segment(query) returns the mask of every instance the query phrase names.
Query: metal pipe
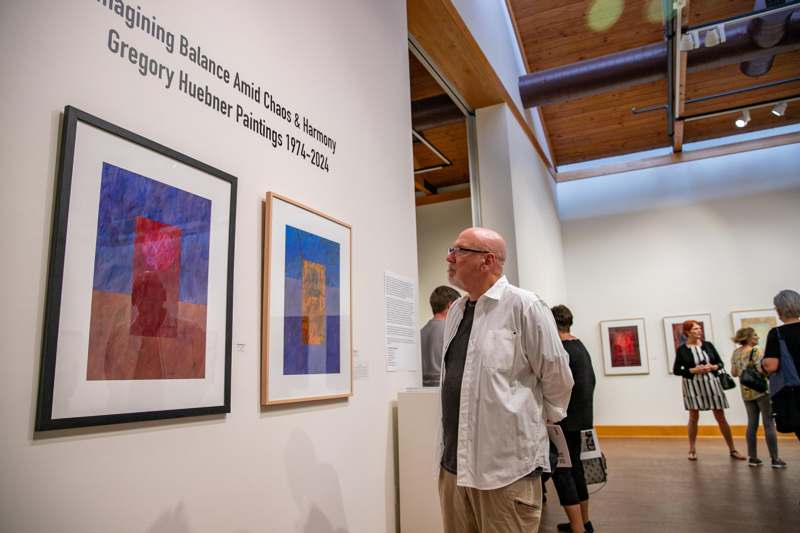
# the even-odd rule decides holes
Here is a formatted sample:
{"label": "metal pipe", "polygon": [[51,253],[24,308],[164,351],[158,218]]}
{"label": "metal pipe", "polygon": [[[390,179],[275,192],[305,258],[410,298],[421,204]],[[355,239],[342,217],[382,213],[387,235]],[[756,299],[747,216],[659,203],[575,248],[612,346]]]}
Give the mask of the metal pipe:
{"label": "metal pipe", "polygon": [[785,11],[790,11],[800,6],[800,0],[794,0],[777,7],[764,8],[742,15],[738,15],[710,22],[688,27],[685,33],[701,30],[709,29],[722,24],[738,23],[743,22],[766,15],[779,13]]}
{"label": "metal pipe", "polygon": [[412,128],[412,135],[416,138],[428,148],[446,164],[443,166],[449,166],[453,163],[449,159],[423,136],[418,132]]}
{"label": "metal pipe", "polygon": [[446,165],[433,165],[435,166],[424,167],[419,169],[415,169],[414,172],[415,175],[420,174],[426,173],[446,168]]}
{"label": "metal pipe", "polygon": [[687,122],[699,120],[738,112],[746,110],[772,106],[780,103],[800,100],[800,95],[796,95],[785,98],[782,98],[759,102],[757,103],[737,106],[716,111],[684,116],[682,119]]}
{"label": "metal pipe", "polygon": [[[685,105],[707,101],[715,99],[773,87],[800,81],[800,77],[794,77],[781,80],[759,84],[732,90],[693,98],[685,100]],[[634,107],[630,110],[634,114],[641,114],[654,111],[661,110],[666,108],[666,104],[660,104],[641,108]]]}
{"label": "metal pipe", "polygon": [[439,95],[411,102],[412,128],[418,131],[422,131],[436,127],[452,124],[464,121],[465,116],[458,107],[447,94]]}

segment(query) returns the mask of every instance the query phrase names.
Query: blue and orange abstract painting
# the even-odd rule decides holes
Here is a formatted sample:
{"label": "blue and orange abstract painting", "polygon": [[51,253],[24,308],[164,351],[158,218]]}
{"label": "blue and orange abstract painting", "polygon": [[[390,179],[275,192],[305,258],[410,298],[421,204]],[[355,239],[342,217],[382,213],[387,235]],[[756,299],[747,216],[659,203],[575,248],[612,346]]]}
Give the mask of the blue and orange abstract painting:
{"label": "blue and orange abstract painting", "polygon": [[339,243],[287,225],[285,239],[284,349],[283,360],[283,375],[328,374],[338,374],[340,370],[340,249]]}
{"label": "blue and orange abstract painting", "polygon": [[89,380],[171,379],[197,379],[205,376],[206,328],[211,200],[104,162],[101,180],[94,268],[87,376]]}

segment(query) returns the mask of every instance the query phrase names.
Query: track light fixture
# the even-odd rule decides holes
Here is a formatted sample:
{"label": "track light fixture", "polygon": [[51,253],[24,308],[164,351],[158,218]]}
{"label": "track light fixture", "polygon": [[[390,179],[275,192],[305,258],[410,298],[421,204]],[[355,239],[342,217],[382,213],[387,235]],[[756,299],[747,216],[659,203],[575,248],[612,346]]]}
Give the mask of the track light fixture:
{"label": "track light fixture", "polygon": [[726,42],[725,24],[720,24],[706,31],[704,35],[704,45],[707,47],[711,47],[716,46],[722,43]]}
{"label": "track light fixture", "polygon": [[739,118],[736,119],[735,124],[737,128],[743,128],[748,125],[751,119],[749,109],[744,109]]}
{"label": "track light fixture", "polygon": [[775,105],[771,111],[772,114],[779,117],[783,117],[785,114],[787,107],[788,103],[784,101],[779,103]]}
{"label": "track light fixture", "polygon": [[680,50],[687,52],[702,47],[700,46],[713,47],[726,42],[726,35],[725,24],[722,23],[715,26],[702,30],[695,30],[689,31],[681,35],[680,46]]}

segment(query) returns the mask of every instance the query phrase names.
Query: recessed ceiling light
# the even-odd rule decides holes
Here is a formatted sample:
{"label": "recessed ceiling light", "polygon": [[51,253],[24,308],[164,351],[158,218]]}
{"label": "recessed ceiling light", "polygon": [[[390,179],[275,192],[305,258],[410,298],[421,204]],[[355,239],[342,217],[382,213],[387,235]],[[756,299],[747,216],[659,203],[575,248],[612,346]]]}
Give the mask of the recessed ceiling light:
{"label": "recessed ceiling light", "polygon": [[780,102],[774,106],[771,112],[774,115],[780,117],[784,116],[785,113],[787,108],[787,102]]}
{"label": "recessed ceiling light", "polygon": [[736,119],[735,123],[736,127],[741,128],[745,127],[749,123],[751,119],[750,115],[749,110],[745,109],[741,114],[739,118]]}

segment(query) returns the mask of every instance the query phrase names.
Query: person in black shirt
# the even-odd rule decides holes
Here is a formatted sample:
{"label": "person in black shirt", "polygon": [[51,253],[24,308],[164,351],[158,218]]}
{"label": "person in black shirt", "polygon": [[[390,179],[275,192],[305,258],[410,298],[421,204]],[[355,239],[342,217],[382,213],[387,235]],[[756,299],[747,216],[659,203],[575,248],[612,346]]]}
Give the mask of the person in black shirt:
{"label": "person in black shirt", "polygon": [[569,366],[575,381],[567,411],[567,417],[558,423],[561,427],[566,440],[572,465],[570,468],[557,468],[552,477],[560,501],[570,522],[558,524],[557,530],[577,533],[594,531],[589,519],[588,492],[582,463],[580,458],[581,448],[581,430],[591,429],[593,425],[593,396],[596,380],[589,353],[581,341],[569,333],[573,322],[573,315],[565,305],[559,305],[552,308],[560,339],[569,356]]}
{"label": "person in black shirt", "polygon": [[[800,372],[800,294],[793,290],[782,290],[774,298],[773,303],[783,325],[771,329],[768,334],[762,367],[769,373],[777,372],[780,368],[781,357],[779,335],[785,343],[787,349],[794,363],[795,368]],[[779,431],[786,431],[781,429],[783,422],[780,418],[785,410],[781,408],[788,402],[793,406],[787,406],[788,412],[797,412],[800,408],[800,390],[796,387],[785,387],[780,391],[771,391],[773,406]],[[800,425],[793,430],[800,440]]]}

